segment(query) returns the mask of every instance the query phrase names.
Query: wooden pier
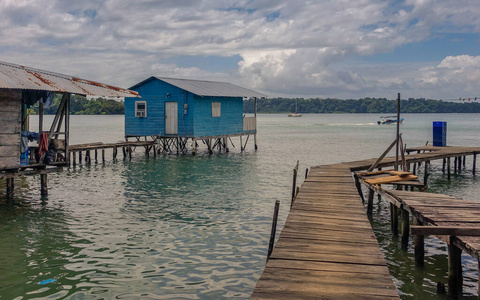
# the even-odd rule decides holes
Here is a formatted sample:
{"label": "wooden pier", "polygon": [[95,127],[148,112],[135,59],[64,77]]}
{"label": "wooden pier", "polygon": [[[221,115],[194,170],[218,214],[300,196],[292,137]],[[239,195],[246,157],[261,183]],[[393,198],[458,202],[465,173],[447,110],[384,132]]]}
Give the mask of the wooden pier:
{"label": "wooden pier", "polygon": [[263,273],[252,295],[253,299],[398,299],[398,293],[388,271],[386,263],[368,219],[348,165],[334,165],[313,167],[296,197],[287,220]]}
{"label": "wooden pier", "polygon": [[[379,184],[368,184],[367,179],[393,176],[382,170],[399,163],[393,156],[382,159],[370,159],[339,164],[313,167],[298,192],[294,194],[294,202],[283,229],[263,272],[252,294],[251,299],[389,299],[398,298],[398,293],[392,280],[367,216],[372,210],[373,197],[376,191],[390,201],[393,234],[398,236],[399,214],[402,218],[402,243],[408,245],[411,217],[413,218],[412,234],[415,234],[414,241],[417,265],[423,265],[423,234],[439,234],[441,239],[447,243],[449,251],[449,271],[448,294],[455,299],[461,292],[461,256],[462,250],[478,260],[480,247],[480,202],[466,201],[443,195],[397,190],[386,190]],[[387,185],[399,189],[424,189],[427,185],[430,163],[434,160],[443,160],[443,170],[450,177],[452,168],[456,174],[466,169],[466,156],[473,156],[472,172],[475,176],[476,154],[480,152],[479,147],[441,147],[425,146],[406,150],[402,164],[407,171],[414,171],[401,181],[392,181]],[[419,162],[423,162],[423,179],[414,175],[420,168]],[[378,170],[369,176],[364,173],[373,167]],[[367,188],[368,198],[364,199],[362,184]]]}

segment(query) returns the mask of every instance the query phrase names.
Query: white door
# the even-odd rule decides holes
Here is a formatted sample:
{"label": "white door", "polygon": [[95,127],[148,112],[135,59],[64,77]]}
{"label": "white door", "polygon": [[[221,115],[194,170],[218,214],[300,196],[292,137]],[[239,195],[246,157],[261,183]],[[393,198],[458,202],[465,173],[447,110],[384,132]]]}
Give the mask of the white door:
{"label": "white door", "polygon": [[176,102],[165,102],[165,132],[167,135],[176,134],[178,133],[178,103]]}

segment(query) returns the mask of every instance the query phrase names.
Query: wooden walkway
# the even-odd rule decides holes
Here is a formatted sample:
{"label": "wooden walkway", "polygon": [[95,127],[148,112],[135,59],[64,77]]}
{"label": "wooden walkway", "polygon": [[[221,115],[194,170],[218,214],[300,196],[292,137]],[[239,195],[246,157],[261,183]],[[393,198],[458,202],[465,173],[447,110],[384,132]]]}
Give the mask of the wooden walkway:
{"label": "wooden walkway", "polygon": [[[302,185],[293,205],[284,227],[263,272],[252,294],[251,299],[398,299],[398,293],[393,282],[369,221],[360,197],[359,189],[352,177],[352,172],[366,170],[375,163],[375,158],[345,163],[313,167]],[[419,225],[443,225],[478,226],[477,220],[480,220],[480,206],[478,202],[469,202],[442,195],[436,195],[417,192],[389,191],[391,201],[404,208],[419,220]],[[476,154],[480,153],[480,147],[442,147],[424,146],[406,150],[405,160],[407,165],[425,161],[426,169],[432,160],[443,159],[450,177],[451,158],[455,158],[455,171],[461,168],[462,156],[465,167],[465,156],[473,156],[473,174],[475,174]],[[450,240],[457,247],[479,259],[480,237],[455,237]],[[395,166],[395,158],[386,157],[378,164],[377,169]],[[417,180],[417,187],[424,186]],[[380,191],[376,186],[373,190]],[[469,211],[473,206],[475,210]]]}
{"label": "wooden walkway", "polygon": [[324,166],[313,167],[298,194],[276,245],[262,275],[251,297],[254,299],[398,299],[398,293],[389,273],[387,266],[367,217],[348,165],[340,164]]}

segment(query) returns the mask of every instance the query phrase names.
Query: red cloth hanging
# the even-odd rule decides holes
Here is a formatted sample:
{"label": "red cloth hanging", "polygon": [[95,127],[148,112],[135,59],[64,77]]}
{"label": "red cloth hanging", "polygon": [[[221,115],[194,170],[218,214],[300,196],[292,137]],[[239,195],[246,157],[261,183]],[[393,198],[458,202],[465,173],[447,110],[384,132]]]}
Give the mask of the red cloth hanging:
{"label": "red cloth hanging", "polygon": [[43,151],[47,152],[48,150],[48,134],[44,132],[43,132],[40,137],[39,142],[39,155],[42,155]]}

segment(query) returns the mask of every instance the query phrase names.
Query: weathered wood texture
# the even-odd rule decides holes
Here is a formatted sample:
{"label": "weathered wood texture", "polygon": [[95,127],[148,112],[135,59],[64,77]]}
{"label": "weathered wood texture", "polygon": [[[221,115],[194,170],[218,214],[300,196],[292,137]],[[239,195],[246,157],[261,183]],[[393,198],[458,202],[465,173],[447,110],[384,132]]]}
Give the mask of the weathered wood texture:
{"label": "weathered wood texture", "polygon": [[349,168],[344,165],[332,165],[312,168],[302,186],[264,271],[251,297],[253,299],[398,299],[398,293],[389,273],[387,266],[367,217]]}
{"label": "weathered wood texture", "polygon": [[22,103],[21,98],[21,91],[4,90],[0,90],[0,169],[14,167],[20,165],[20,148],[21,126],[21,107]]}

